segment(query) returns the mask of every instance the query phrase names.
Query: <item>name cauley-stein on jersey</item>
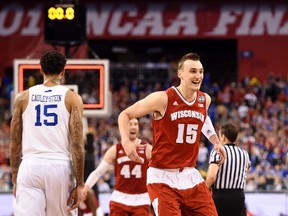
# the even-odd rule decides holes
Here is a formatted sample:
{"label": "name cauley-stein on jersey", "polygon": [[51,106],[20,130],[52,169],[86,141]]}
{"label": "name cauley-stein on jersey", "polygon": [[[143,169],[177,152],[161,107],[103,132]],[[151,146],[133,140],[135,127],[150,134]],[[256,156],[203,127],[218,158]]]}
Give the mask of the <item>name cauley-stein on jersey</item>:
{"label": "name cauley-stein on jersey", "polygon": [[62,99],[62,95],[54,95],[48,96],[37,94],[32,94],[31,97],[31,101],[42,102],[60,102]]}

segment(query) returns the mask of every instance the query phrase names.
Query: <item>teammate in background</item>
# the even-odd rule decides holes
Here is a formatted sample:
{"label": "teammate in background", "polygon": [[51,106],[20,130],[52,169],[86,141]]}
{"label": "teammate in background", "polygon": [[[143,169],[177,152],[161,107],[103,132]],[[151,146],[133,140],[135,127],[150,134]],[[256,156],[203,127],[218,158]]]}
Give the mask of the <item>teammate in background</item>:
{"label": "teammate in background", "polygon": [[222,125],[219,132],[219,137],[221,142],[224,146],[226,152],[227,158],[224,163],[220,166],[218,164],[219,159],[219,155],[215,151],[211,151],[210,159],[209,163],[210,163],[207,174],[206,179],[207,186],[212,188],[212,194],[217,210],[219,216],[246,216],[246,212],[245,199],[244,189],[246,184],[246,179],[247,173],[250,168],[250,161],[248,153],[244,150],[236,145],[235,142],[237,138],[238,131],[235,125],[228,123],[229,124]]}
{"label": "teammate in background", "polygon": [[129,121],[129,144],[134,145],[140,145],[136,150],[142,163],[133,162],[127,157],[123,148],[123,142],[119,142],[118,144],[114,145],[108,149],[99,165],[89,176],[85,183],[82,199],[85,199],[87,192],[109,168],[114,162],[114,168],[116,180],[114,190],[111,197],[110,204],[110,216],[140,215],[144,216],[149,215],[151,203],[148,194],[146,184],[146,173],[148,166],[148,160],[150,159],[152,146],[138,137],[139,127],[138,119],[134,118]]}
{"label": "teammate in background", "polygon": [[[77,210],[71,211],[77,208],[80,203],[81,194],[84,184],[84,152],[82,116],[83,110],[83,104],[80,96],[67,88],[61,85],[61,81],[65,73],[66,58],[58,51],[52,50],[43,54],[40,60],[41,67],[40,72],[43,77],[43,84],[34,86],[18,94],[15,100],[13,108],[13,114],[11,124],[11,139],[10,154],[12,173],[12,180],[14,185],[14,189],[13,193],[16,198],[15,215],[19,216],[24,215],[44,215],[48,216],[77,214]],[[76,181],[76,185],[72,184]]]}
{"label": "teammate in background", "polygon": [[210,96],[200,91],[200,87],[204,76],[204,71],[198,55],[193,53],[188,53],[182,57],[178,64],[178,76],[180,79],[180,85],[176,87],[173,86],[165,91],[157,91],[140,100],[120,113],[118,121],[123,146],[128,157],[134,161],[141,162],[138,154],[136,150],[137,144],[133,143],[129,140],[129,129],[128,124],[131,119],[146,115],[149,113],[153,113],[153,144],[152,155],[147,172],[147,186],[149,195],[156,215],[164,216],[171,215],[206,215],[208,216],[217,215],[216,209],[211,194],[199,172],[195,167],[198,155],[201,132],[214,144],[214,148],[221,156],[220,164],[226,157],[224,149],[220,142],[212,124],[211,120],[207,115],[207,110],[210,104],[211,100]]}

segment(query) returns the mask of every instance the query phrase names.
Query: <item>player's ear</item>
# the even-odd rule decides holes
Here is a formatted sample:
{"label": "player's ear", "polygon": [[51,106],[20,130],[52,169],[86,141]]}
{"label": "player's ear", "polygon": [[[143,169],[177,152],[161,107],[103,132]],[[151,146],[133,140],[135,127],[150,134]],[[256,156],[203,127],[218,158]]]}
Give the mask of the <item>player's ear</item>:
{"label": "player's ear", "polygon": [[182,79],[182,70],[180,69],[178,69],[177,74],[180,79]]}
{"label": "player's ear", "polygon": [[40,73],[43,77],[44,73],[41,67],[40,69]]}
{"label": "player's ear", "polygon": [[63,69],[58,76],[60,75],[61,79],[60,77],[61,80],[64,76],[65,78],[65,69]]}
{"label": "player's ear", "polygon": [[223,139],[224,141],[225,136],[224,138],[224,133],[223,135],[220,131],[219,134],[219,139],[221,143]]}

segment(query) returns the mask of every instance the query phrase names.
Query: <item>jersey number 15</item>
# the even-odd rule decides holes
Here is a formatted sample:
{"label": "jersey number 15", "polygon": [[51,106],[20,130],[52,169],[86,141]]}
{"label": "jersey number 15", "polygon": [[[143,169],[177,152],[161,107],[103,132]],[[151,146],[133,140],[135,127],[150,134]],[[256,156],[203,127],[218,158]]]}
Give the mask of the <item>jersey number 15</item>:
{"label": "jersey number 15", "polygon": [[[185,142],[189,144],[194,144],[196,140],[197,136],[197,132],[198,126],[197,124],[187,124],[187,126],[185,124],[178,124],[178,133],[177,137],[176,142],[177,143],[181,144],[184,143],[184,139],[185,137]],[[186,133],[184,136],[185,127],[186,126]]]}
{"label": "jersey number 15", "polygon": [[[54,109],[57,109],[57,104],[53,104],[45,105],[43,107],[39,104],[40,105],[35,106],[36,114],[36,119],[35,126],[42,126],[42,123],[47,126],[54,126],[58,124],[58,117],[57,113],[55,113]],[[42,107],[44,109],[43,111],[43,115],[41,115],[42,109],[41,111]]]}

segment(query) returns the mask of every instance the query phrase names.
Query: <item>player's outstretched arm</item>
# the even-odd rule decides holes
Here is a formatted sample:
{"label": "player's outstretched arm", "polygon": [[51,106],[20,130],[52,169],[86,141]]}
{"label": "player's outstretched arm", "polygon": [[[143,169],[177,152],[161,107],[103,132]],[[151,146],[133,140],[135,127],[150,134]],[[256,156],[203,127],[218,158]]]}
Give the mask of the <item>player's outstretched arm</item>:
{"label": "player's outstretched arm", "polygon": [[82,200],[85,200],[89,191],[96,183],[99,179],[109,168],[111,164],[112,164],[116,157],[116,144],[108,149],[104,155],[103,159],[95,170],[90,173],[85,183],[84,189],[83,189],[81,197]]}
{"label": "player's outstretched arm", "polygon": [[164,113],[166,108],[167,102],[167,96],[166,92],[162,91],[158,91],[158,92],[151,93],[151,94],[140,100],[131,106],[122,111],[119,115],[118,120],[119,131],[120,131],[122,145],[124,149],[126,154],[131,160],[139,163],[143,163],[143,162],[139,156],[136,151],[136,147],[140,144],[136,144],[130,141],[129,136],[129,121],[134,118],[138,118],[151,113],[156,113],[160,115]]}

